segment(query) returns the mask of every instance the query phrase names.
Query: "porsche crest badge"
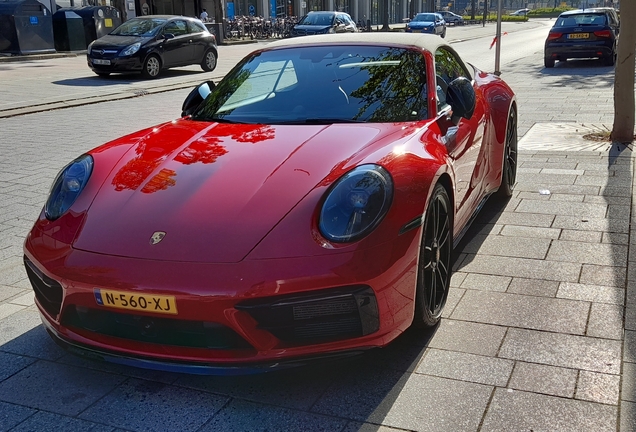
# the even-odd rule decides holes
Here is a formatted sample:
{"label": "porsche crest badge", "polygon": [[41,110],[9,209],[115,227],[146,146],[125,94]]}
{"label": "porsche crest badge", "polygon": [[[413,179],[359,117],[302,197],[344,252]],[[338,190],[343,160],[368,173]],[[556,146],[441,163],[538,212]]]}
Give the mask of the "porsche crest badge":
{"label": "porsche crest badge", "polygon": [[155,245],[162,241],[166,234],[165,232],[161,231],[157,231],[156,233],[155,231],[150,239],[150,243],[151,245]]}

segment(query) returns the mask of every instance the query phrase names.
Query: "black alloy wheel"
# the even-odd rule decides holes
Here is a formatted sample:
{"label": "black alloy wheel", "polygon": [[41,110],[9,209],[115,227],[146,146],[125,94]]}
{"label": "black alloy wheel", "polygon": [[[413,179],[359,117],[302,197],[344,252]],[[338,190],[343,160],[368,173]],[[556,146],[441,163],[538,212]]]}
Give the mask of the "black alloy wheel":
{"label": "black alloy wheel", "polygon": [[507,124],[503,160],[501,184],[497,192],[500,197],[505,198],[511,197],[514,187],[516,181],[518,140],[517,137],[517,123],[516,108],[511,108]]}
{"label": "black alloy wheel", "polygon": [[414,326],[421,328],[428,328],[434,326],[439,322],[449,291],[452,261],[453,231],[453,220],[451,203],[446,189],[442,185],[437,184],[431,197],[425,217],[418,267],[415,307]]}
{"label": "black alloy wheel", "polygon": [[142,74],[145,78],[152,79],[158,77],[160,73],[161,69],[161,61],[158,56],[153,54],[147,57],[143,65]]}

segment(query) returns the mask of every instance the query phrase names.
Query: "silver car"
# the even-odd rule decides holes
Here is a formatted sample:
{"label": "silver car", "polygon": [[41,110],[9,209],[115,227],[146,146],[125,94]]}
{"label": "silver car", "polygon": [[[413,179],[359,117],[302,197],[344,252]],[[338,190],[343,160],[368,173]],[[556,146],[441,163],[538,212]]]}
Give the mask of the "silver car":
{"label": "silver car", "polygon": [[460,25],[464,25],[464,19],[462,16],[449,11],[440,11],[436,13],[438,13],[442,16],[447,24]]}

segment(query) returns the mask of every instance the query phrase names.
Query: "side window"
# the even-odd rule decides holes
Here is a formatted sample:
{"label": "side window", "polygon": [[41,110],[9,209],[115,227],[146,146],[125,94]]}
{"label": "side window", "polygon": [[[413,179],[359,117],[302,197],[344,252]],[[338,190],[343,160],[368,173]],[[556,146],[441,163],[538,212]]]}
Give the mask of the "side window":
{"label": "side window", "polygon": [[188,32],[191,33],[198,33],[206,31],[206,29],[200,24],[193,21],[189,21],[187,22],[188,26]]}
{"label": "side window", "polygon": [[446,94],[448,86],[453,80],[459,77],[465,77],[472,80],[471,76],[466,70],[457,57],[456,54],[446,48],[440,47],[435,54],[435,65],[437,97],[437,108],[438,112],[445,108],[447,106],[446,99]]}
{"label": "side window", "polygon": [[182,35],[188,34],[188,31],[186,22],[182,20],[175,20],[167,23],[163,33],[172,33],[176,37]]}

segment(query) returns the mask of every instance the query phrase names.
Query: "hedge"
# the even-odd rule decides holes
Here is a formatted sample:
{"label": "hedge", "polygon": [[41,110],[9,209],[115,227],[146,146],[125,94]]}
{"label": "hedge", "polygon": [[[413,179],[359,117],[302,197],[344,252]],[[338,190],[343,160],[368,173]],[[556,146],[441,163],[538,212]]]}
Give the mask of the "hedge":
{"label": "hedge", "polygon": [[577,8],[565,7],[560,7],[558,8],[540,8],[529,11],[527,15],[531,18],[554,18],[559,16],[563,12],[576,9]]}

